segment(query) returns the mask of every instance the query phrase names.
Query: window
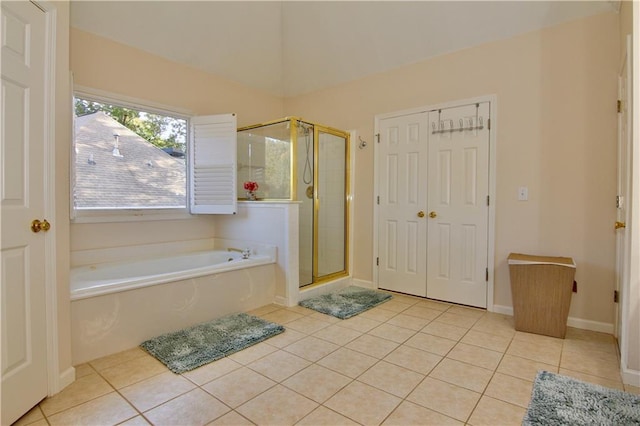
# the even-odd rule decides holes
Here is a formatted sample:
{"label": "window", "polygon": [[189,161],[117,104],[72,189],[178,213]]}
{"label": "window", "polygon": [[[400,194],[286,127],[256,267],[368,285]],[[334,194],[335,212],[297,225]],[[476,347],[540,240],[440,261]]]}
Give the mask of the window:
{"label": "window", "polygon": [[165,109],[141,107],[134,102],[120,101],[108,96],[96,96],[82,92],[76,94],[74,101],[74,144],[72,164],[72,218],[77,222],[102,222],[188,218],[190,214],[236,214],[236,115],[232,114],[193,117],[169,112]]}
{"label": "window", "polygon": [[73,202],[75,210],[144,209],[173,209],[186,207],[186,162],[187,120],[182,118],[79,97],[75,99],[75,180],[73,190]]}

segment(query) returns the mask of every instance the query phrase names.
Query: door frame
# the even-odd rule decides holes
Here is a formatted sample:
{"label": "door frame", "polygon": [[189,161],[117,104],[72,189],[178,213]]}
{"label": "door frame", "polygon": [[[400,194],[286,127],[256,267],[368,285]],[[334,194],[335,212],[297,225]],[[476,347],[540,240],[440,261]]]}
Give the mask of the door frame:
{"label": "door frame", "polygon": [[46,24],[45,55],[45,107],[44,111],[45,121],[44,150],[45,158],[44,172],[45,184],[44,215],[53,225],[45,238],[45,257],[44,261],[45,283],[45,295],[47,326],[46,332],[47,350],[48,395],[52,397],[75,379],[75,374],[66,375],[63,379],[60,374],[59,358],[58,305],[56,254],[56,243],[57,239],[56,228],[57,221],[55,203],[56,186],[55,133],[56,116],[55,112],[56,74],[57,6],[48,0],[31,0],[35,5],[44,11]]}
{"label": "door frame", "polygon": [[489,195],[490,199],[488,215],[488,231],[487,262],[489,270],[487,284],[487,311],[494,312],[494,284],[495,262],[495,222],[496,200],[496,145],[497,123],[497,95],[485,95],[482,96],[434,104],[376,115],[374,121],[374,133],[376,137],[376,142],[374,148],[374,181],[373,186],[374,190],[373,229],[373,252],[372,262],[374,287],[379,288],[378,266],[376,264],[379,244],[378,225],[379,217],[377,199],[379,193],[378,180],[379,174],[378,159],[378,145],[380,141],[380,120],[441,109],[451,108],[476,103],[489,102],[490,106],[491,130],[489,134]]}
{"label": "door frame", "polygon": [[640,76],[637,72],[640,68],[640,56],[637,51],[640,41],[640,8],[635,1],[632,6],[633,24],[631,43],[631,47],[628,51],[627,61],[630,68],[631,93],[627,103],[631,118],[629,132],[631,137],[630,168],[629,173],[632,184],[628,190],[630,198],[628,204],[628,239],[626,243],[627,255],[629,261],[626,265],[626,279],[621,285],[621,295],[620,354],[620,368],[623,383],[640,387],[640,370],[629,366],[629,355],[634,351],[628,347],[637,344],[638,325],[632,319],[633,313],[638,304],[638,295],[640,291],[640,266],[636,260],[640,257],[640,238],[637,233],[640,222],[640,169],[640,120],[637,113],[640,109]]}
{"label": "door frame", "polygon": [[[617,156],[618,168],[618,196],[622,196],[624,207],[624,217],[615,219],[628,224],[630,215],[629,207],[631,182],[630,178],[632,146],[631,121],[631,110],[629,103],[631,99],[631,65],[630,60],[632,56],[631,49],[631,36],[627,35],[625,53],[618,78],[618,98],[627,110],[624,123],[622,114],[618,113],[618,152]],[[615,304],[614,336],[618,339],[619,347],[621,343],[621,339],[624,323],[622,319],[624,300],[626,296],[625,284],[628,280],[629,262],[629,247],[628,240],[630,236],[626,228],[616,232],[616,280],[615,285],[620,297],[619,303]],[[626,137],[623,141],[621,129],[626,126]],[[624,161],[624,176],[620,173]],[[620,193],[621,186],[625,189],[625,193]],[[626,236],[621,236],[619,232],[625,232]],[[624,157],[620,154],[625,151]],[[624,186],[620,183],[625,180]]]}

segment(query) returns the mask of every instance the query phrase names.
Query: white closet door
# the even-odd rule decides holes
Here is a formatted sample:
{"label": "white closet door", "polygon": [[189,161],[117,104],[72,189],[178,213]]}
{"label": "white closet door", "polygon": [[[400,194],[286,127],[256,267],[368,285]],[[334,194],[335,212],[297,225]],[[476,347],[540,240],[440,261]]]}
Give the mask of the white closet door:
{"label": "white closet door", "polygon": [[[428,183],[427,297],[462,304],[486,308],[487,302],[488,198],[489,191],[489,132],[488,128],[489,102],[445,109],[429,113]],[[456,129],[471,127],[475,130],[449,131],[452,127]]]}
{"label": "white closet door", "polygon": [[378,284],[379,288],[420,296],[426,296],[426,265],[427,219],[425,215],[427,204],[427,169],[427,134],[428,112],[382,119],[379,124],[380,142],[378,146],[378,181],[379,195],[378,218]]}

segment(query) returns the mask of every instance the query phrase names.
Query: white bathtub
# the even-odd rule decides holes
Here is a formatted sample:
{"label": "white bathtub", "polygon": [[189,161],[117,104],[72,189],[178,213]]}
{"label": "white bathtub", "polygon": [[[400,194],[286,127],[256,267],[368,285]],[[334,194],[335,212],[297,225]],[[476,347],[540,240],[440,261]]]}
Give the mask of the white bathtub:
{"label": "white bathtub", "polygon": [[242,259],[242,254],[234,251],[211,250],[146,259],[103,263],[98,263],[72,268],[70,275],[71,300],[75,300],[176,281],[272,263],[276,260],[267,254],[252,254],[246,259]]}
{"label": "white bathtub", "polygon": [[[175,243],[85,251],[72,253],[71,288],[71,321],[72,361],[75,365],[131,348],[152,337],[236,312],[247,311],[274,302],[276,289],[276,247],[237,241],[216,239],[185,243]],[[251,248],[249,259],[242,259],[240,253],[227,251],[226,247]],[[166,253],[179,253],[171,257]]]}

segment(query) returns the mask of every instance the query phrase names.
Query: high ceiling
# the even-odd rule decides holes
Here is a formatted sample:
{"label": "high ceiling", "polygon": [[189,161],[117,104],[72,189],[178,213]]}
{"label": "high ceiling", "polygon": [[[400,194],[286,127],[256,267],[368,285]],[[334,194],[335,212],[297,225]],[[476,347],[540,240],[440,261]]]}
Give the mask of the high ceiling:
{"label": "high ceiling", "polygon": [[619,2],[607,0],[603,1],[275,1],[77,1],[71,2],[71,26],[141,49],[277,95],[289,97],[328,87],[423,60],[428,58],[595,14],[614,10]]}

